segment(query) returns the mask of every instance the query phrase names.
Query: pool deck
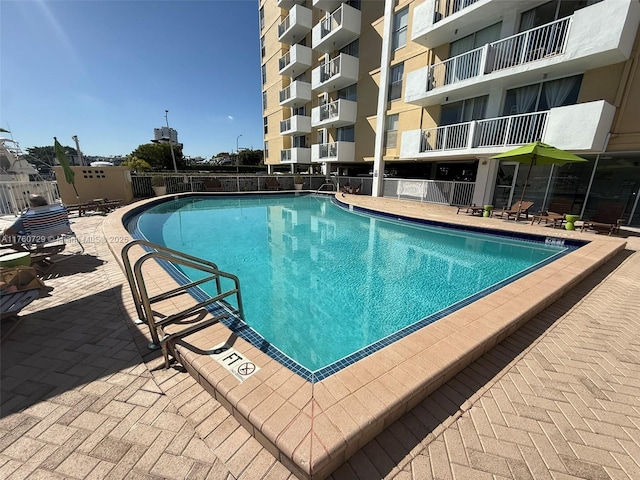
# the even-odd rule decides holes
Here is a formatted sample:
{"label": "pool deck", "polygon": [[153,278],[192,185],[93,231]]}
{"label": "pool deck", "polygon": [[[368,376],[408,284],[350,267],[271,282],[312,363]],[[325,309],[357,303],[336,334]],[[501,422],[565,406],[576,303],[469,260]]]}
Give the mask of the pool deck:
{"label": "pool deck", "polygon": [[[340,200],[400,215],[559,237],[588,239],[592,243],[380,351],[318,383],[309,384],[219,325],[185,338],[176,351],[191,374],[174,368],[164,371],[160,354],[146,349],[149,332],[130,321],[137,316],[116,254],[128,239],[120,221],[124,208],[105,216],[76,217],[73,227],[88,251],[55,267],[44,282],[54,290],[25,308],[18,323],[2,326],[2,391],[0,421],[0,478],[288,478],[291,470],[299,476],[370,479],[375,478],[640,478],[640,345],[636,337],[640,324],[640,237],[631,236],[621,239],[454,213],[457,208],[348,195]],[[207,355],[196,353],[226,340],[261,368],[242,384]],[[150,291],[174,284],[162,269],[150,273]]]}

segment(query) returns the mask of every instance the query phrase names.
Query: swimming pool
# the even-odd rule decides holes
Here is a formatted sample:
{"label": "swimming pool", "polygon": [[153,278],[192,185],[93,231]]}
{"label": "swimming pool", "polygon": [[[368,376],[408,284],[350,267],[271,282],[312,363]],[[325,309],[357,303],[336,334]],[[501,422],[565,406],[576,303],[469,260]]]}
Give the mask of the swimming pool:
{"label": "swimming pool", "polygon": [[410,224],[379,216],[364,216],[339,207],[328,198],[309,195],[279,195],[264,197],[193,197],[163,203],[151,208],[136,219],[136,232],[151,241],[216,262],[221,269],[238,275],[241,282],[246,320],[251,329],[241,328],[239,333],[307,379],[319,380],[390,343],[464,306],[565,253],[572,247],[438,227],[426,224]]}

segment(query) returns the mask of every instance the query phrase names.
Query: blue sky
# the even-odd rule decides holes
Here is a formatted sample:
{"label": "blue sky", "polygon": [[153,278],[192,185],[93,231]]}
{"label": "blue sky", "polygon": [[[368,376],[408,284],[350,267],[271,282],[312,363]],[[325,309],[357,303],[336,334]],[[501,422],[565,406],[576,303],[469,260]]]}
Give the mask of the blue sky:
{"label": "blue sky", "polygon": [[185,155],[209,157],[223,151],[235,151],[238,134],[240,147],[262,149],[262,124],[258,16],[258,2],[254,0],[159,0],[0,0],[0,127],[9,129],[22,148],[52,145],[54,135],[64,145],[73,146],[72,136],[77,135],[84,155],[125,155],[153,138],[153,128],[165,126],[165,109],[171,127],[177,130]]}

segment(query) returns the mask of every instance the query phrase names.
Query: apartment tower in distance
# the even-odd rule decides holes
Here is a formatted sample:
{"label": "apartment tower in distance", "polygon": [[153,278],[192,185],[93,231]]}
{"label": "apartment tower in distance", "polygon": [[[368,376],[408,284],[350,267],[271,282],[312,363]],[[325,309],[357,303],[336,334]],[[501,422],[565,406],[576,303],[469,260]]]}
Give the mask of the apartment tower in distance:
{"label": "apartment tower in distance", "polygon": [[[569,213],[592,217],[601,208],[616,206],[625,225],[640,226],[640,71],[640,1],[636,0],[350,0],[261,0],[259,6],[265,161],[269,167],[285,164],[297,171],[322,166],[323,171],[358,177],[367,194],[456,205],[466,204],[507,206],[518,200],[525,186],[527,200],[533,201],[535,211],[561,201]],[[559,166],[534,166],[529,176],[525,165],[490,158],[496,154],[539,140],[581,156],[589,162]]]}

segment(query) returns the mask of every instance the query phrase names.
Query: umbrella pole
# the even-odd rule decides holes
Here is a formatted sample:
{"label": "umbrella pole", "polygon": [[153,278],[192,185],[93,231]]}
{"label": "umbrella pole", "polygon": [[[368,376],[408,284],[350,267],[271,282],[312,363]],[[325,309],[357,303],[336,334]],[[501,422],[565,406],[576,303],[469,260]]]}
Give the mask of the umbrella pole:
{"label": "umbrella pole", "polygon": [[523,187],[521,195],[521,197],[516,218],[516,223],[518,221],[521,213],[521,208],[529,178],[531,173],[532,167],[535,163],[536,159],[536,155],[534,154],[530,163],[526,178]]}

